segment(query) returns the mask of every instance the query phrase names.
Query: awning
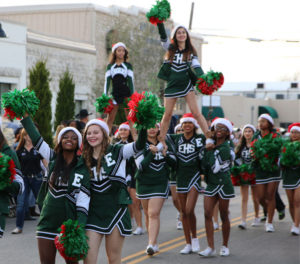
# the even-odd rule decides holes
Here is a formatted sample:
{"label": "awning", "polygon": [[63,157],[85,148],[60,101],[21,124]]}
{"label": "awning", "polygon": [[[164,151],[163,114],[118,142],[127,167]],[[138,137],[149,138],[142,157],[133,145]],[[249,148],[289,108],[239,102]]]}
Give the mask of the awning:
{"label": "awning", "polygon": [[259,106],[258,111],[258,116],[260,116],[260,115],[265,113],[269,114],[272,118],[278,118],[278,114],[276,110],[272,107],[268,106]]}
{"label": "awning", "polygon": [[[214,107],[202,106],[202,113],[204,117],[208,120],[211,120],[215,118],[216,117],[224,118],[222,117],[224,117],[224,113],[222,107],[219,106],[215,107]],[[211,112],[210,110],[211,109]]]}

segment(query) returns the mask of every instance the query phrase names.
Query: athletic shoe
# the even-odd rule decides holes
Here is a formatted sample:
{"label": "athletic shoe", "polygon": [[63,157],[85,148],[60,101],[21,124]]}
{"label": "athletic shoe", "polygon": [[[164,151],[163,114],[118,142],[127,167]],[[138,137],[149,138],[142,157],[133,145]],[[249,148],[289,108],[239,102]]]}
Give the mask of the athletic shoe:
{"label": "athletic shoe", "polygon": [[135,231],[132,233],[135,235],[142,235],[144,232],[143,228],[139,227],[137,227]]}
{"label": "athletic shoe", "polygon": [[298,236],[300,233],[299,227],[297,227],[293,224],[293,225],[291,229],[291,233],[294,235]]}
{"label": "athletic shoe", "polygon": [[274,232],[275,231],[274,227],[272,223],[267,223],[266,222],[265,227],[266,232]]}
{"label": "athletic shoe", "polygon": [[250,225],[253,227],[255,227],[260,226],[260,222],[261,222],[260,218],[254,218],[254,220],[252,224]]}
{"label": "athletic shoe", "polygon": [[206,249],[198,253],[200,256],[207,257],[211,257],[216,255],[216,250],[209,247],[206,248]]}
{"label": "athletic shoe", "polygon": [[192,238],[192,252],[196,253],[200,251],[200,247],[198,238]]}
{"label": "athletic shoe", "polygon": [[278,212],[278,216],[279,220],[283,220],[285,217],[285,210],[281,210],[283,211]]}
{"label": "athletic shoe", "polygon": [[193,251],[192,250],[191,244],[186,244],[186,245],[180,252],[180,254],[189,254]]}
{"label": "athletic shoe", "polygon": [[246,228],[246,222],[244,221],[242,221],[238,226],[240,229],[245,230]]}
{"label": "athletic shoe", "polygon": [[217,222],[213,222],[213,226],[214,230],[218,230],[219,228],[219,224]]}
{"label": "athletic shoe", "polygon": [[149,244],[146,249],[146,254],[152,256],[155,252],[154,246],[153,246]]}
{"label": "athletic shoe", "polygon": [[155,253],[159,252],[159,246],[157,244],[153,246],[154,252]]}
{"label": "athletic shoe", "polygon": [[220,250],[220,256],[229,256],[230,254],[229,248],[225,246],[222,246]]}
{"label": "athletic shoe", "polygon": [[18,234],[22,233],[22,229],[21,229],[17,227],[10,233],[14,234]]}
{"label": "athletic shoe", "polygon": [[182,230],[183,228],[182,222],[179,220],[177,220],[177,230]]}

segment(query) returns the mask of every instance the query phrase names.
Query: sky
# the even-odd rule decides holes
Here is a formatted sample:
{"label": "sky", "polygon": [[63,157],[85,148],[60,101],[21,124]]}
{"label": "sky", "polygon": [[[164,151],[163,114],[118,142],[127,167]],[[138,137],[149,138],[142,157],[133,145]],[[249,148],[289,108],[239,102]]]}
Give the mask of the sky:
{"label": "sky", "polygon": [[[176,23],[188,26],[189,22],[191,3],[195,2],[192,31],[202,34],[206,43],[203,47],[202,65],[204,70],[212,69],[223,72],[227,81],[253,81],[258,82],[287,80],[297,78],[300,82],[300,0],[202,0],[169,0],[171,7],[171,17]],[[32,5],[58,3],[93,3],[103,6],[116,5],[126,7],[133,5],[148,9],[154,4],[154,0],[69,0],[26,0],[26,5]],[[25,0],[0,0],[0,6],[9,6],[24,5]],[[250,41],[250,39],[260,41]]]}

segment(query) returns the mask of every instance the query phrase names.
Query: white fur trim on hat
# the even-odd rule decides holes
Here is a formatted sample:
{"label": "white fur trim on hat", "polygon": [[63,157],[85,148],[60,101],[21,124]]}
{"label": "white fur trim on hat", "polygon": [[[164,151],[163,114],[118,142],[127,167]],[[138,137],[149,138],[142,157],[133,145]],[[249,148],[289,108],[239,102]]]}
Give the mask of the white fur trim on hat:
{"label": "white fur trim on hat", "polygon": [[182,125],[181,124],[177,124],[174,129],[174,133],[176,133],[179,128],[182,128]]}
{"label": "white fur trim on hat", "polygon": [[180,123],[181,125],[185,122],[192,122],[196,128],[199,128],[199,126],[195,118],[191,117],[183,117],[180,119]]}
{"label": "white fur trim on hat", "polygon": [[129,124],[123,123],[121,125],[120,123],[119,130],[122,129],[130,130],[130,128]]}
{"label": "white fur trim on hat", "polygon": [[247,128],[251,128],[255,134],[256,130],[256,128],[251,124],[246,124],[242,129],[242,136],[243,134],[245,129]]}
{"label": "white fur trim on hat", "polygon": [[87,130],[89,126],[93,125],[97,125],[104,129],[108,136],[109,134],[109,130],[108,126],[106,122],[100,119],[93,119],[89,121],[86,125],[85,130]]}
{"label": "white fur trim on hat", "polygon": [[292,126],[290,130],[290,133],[292,131],[296,131],[300,132],[300,127],[298,126]]}
{"label": "white fur trim on hat", "polygon": [[273,125],[274,125],[274,121],[272,117],[268,114],[261,114],[259,117],[259,119],[263,118],[267,120]]}
{"label": "white fur trim on hat", "polygon": [[188,29],[183,25],[178,25],[174,28],[173,29],[171,34],[171,38],[174,39],[175,37],[175,35],[176,31],[180,28],[184,28],[185,29],[187,33],[189,33]]}
{"label": "white fur trim on hat", "polygon": [[227,127],[230,133],[232,133],[233,127],[232,123],[228,120],[224,118],[216,118],[211,125],[212,127],[216,128],[217,123],[218,124],[221,124]]}
{"label": "white fur trim on hat", "polygon": [[112,46],[112,53],[114,53],[114,52],[117,48],[122,47],[127,50],[126,46],[123,42],[119,42],[115,44]]}
{"label": "white fur trim on hat", "polygon": [[69,131],[72,131],[77,135],[78,139],[78,146],[80,149],[82,142],[82,136],[81,134],[76,128],[72,127],[66,127],[64,128],[59,132],[57,140],[58,140],[58,142],[59,144],[63,135],[64,134]]}

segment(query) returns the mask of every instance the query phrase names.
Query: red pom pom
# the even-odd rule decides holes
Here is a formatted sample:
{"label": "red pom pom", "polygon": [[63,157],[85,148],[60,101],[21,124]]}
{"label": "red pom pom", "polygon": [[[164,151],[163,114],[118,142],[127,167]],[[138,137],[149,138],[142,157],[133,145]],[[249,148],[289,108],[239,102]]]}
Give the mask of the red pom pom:
{"label": "red pom pom", "polygon": [[109,114],[113,109],[114,108],[113,101],[111,98],[109,101],[109,105],[108,106],[104,108],[104,113]]}

